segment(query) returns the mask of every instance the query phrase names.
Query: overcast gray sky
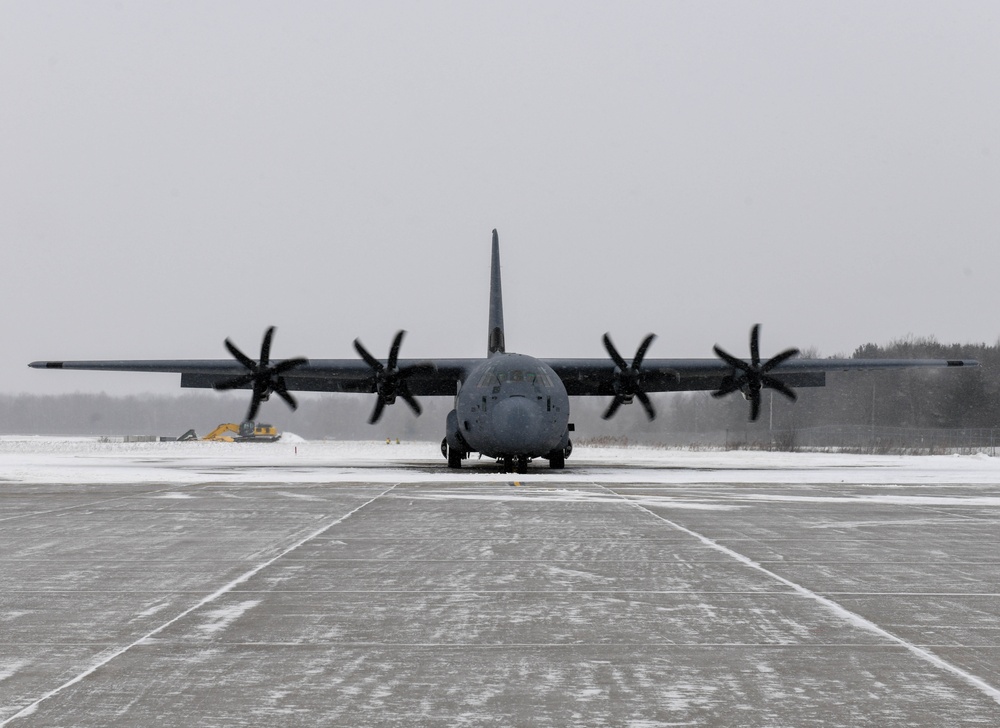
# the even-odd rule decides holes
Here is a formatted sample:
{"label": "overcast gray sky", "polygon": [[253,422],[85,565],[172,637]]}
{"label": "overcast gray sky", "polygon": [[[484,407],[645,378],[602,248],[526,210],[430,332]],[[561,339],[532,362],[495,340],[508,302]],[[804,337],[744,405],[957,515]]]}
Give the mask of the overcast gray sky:
{"label": "overcast gray sky", "polygon": [[278,325],[274,356],[352,357],[355,336],[383,357],[397,328],[410,331],[402,356],[479,356],[485,352],[490,234],[495,226],[501,235],[508,349],[543,356],[604,356],[599,337],[606,331],[629,353],[649,330],[660,335],[649,356],[710,356],[713,343],[745,356],[750,326],[761,321],[764,354],[795,345],[849,355],[858,344],[931,334],[946,342],[996,342],[1000,331],[997,286],[1000,251],[1000,2],[679,3],[540,2],[18,2],[0,1],[0,238],[3,254],[3,392],[177,391],[177,376],[44,372],[25,367],[34,359],[225,357],[225,336],[254,353],[266,326]]}

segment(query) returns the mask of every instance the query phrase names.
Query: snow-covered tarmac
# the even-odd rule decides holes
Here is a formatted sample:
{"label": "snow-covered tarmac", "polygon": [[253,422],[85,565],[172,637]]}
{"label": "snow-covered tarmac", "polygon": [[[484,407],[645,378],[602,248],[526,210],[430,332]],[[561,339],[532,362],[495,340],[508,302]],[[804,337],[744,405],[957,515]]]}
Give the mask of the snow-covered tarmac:
{"label": "snow-covered tarmac", "polygon": [[523,725],[712,725],[823,726],[1000,724],[1000,551],[1000,459],[981,456],[902,457],[578,448],[562,473],[535,464],[527,476],[502,475],[484,461],[451,473],[433,444],[279,442],[273,445],[198,443],[99,443],[92,440],[0,437],[0,726]]}

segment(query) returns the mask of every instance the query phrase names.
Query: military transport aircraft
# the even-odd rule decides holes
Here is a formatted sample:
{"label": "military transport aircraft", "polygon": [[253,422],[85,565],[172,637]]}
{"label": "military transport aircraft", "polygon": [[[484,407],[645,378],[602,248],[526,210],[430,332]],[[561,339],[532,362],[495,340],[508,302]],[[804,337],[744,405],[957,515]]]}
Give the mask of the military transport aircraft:
{"label": "military transport aircraft", "polygon": [[369,423],[377,423],[385,408],[400,398],[419,416],[422,410],[416,396],[454,396],[454,408],[447,414],[442,450],[451,468],[458,468],[473,451],[502,462],[504,472],[525,472],[531,459],[546,458],[551,468],[561,469],[571,451],[569,396],[600,396],[612,398],[603,418],[611,418],[621,406],[638,400],[650,421],[657,414],[647,393],[710,390],[717,397],[740,391],[750,403],[750,420],[759,418],[762,389],[773,389],[795,401],[794,387],[825,386],[825,372],[922,367],[977,367],[974,360],[799,359],[797,349],[788,349],[763,362],[759,352],[759,324],[751,328],[750,359],[739,359],[715,345],[716,359],[646,359],[654,334],[644,337],[630,363],[620,354],[607,333],[602,340],[610,359],[541,359],[505,351],[498,232],[493,231],[487,355],[483,358],[407,360],[398,358],[405,331],[396,333],[385,362],[374,357],[358,338],[353,342],[359,360],[291,358],[272,364],[270,354],[274,326],[265,331],[259,360],[253,360],[226,338],[225,346],[235,360],[40,361],[29,364],[33,368],[181,373],[181,387],[252,390],[247,420],[253,420],[260,404],[275,393],[294,410],[297,405],[291,391],[374,393],[377,399]]}

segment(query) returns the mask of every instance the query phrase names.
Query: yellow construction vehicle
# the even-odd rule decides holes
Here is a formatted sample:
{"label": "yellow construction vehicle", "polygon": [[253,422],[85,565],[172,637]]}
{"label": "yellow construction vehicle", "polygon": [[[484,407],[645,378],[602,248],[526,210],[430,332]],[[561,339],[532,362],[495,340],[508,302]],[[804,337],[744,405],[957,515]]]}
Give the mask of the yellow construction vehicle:
{"label": "yellow construction vehicle", "polygon": [[276,442],[281,436],[273,425],[246,421],[240,423],[222,423],[201,440],[231,442]]}

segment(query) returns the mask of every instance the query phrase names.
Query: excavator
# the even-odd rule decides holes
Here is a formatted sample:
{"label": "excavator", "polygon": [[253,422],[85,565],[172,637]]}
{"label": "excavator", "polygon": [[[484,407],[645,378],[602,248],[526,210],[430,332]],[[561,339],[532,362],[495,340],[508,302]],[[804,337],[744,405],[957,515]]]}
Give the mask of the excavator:
{"label": "excavator", "polygon": [[205,441],[228,442],[276,442],[281,436],[273,425],[253,422],[248,420],[241,423],[225,423],[221,424],[204,437],[198,438],[194,430],[190,430],[180,437],[179,440],[193,440],[200,439]]}

